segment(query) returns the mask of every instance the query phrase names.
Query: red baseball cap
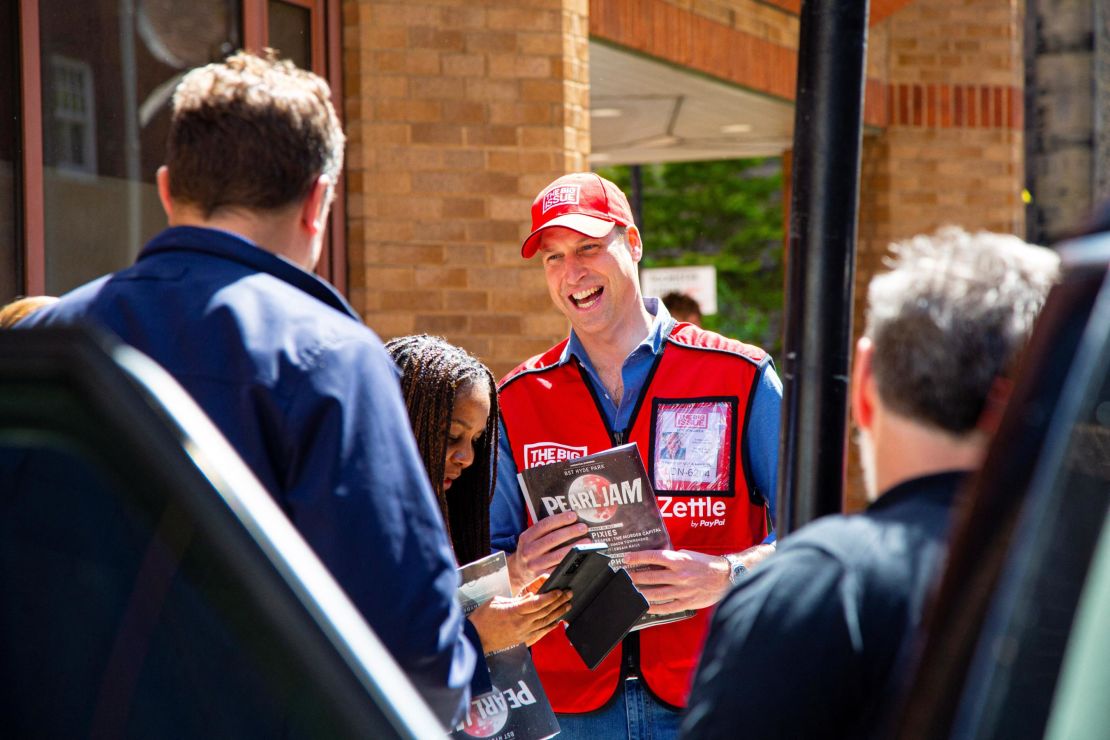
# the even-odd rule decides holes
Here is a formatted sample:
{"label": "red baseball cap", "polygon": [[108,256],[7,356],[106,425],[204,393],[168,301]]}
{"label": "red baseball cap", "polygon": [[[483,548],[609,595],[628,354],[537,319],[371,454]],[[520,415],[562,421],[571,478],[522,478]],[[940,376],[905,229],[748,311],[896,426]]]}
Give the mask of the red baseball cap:
{"label": "red baseball cap", "polygon": [[537,251],[540,240],[539,233],[550,227],[561,226],[591,237],[599,238],[607,235],[616,225],[631,226],[634,222],[627,198],[614,183],[594,173],[584,172],[565,175],[557,179],[542,190],[536,198],[531,208],[532,230],[522,245],[521,253],[524,258],[531,258]]}

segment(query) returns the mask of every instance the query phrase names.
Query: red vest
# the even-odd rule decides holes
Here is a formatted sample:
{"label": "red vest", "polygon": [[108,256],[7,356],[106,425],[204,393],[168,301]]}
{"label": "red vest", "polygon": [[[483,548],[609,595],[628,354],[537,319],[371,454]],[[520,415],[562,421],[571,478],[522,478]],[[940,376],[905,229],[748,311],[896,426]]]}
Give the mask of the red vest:
{"label": "red vest", "polygon": [[[768,358],[761,349],[680,323],[671,332],[653,366],[625,434],[610,431],[583,370],[575,358],[559,365],[567,340],[524,363],[503,379],[499,391],[501,413],[517,469],[550,461],[553,456],[577,456],[601,451],[628,440],[637,444],[656,493],[674,549],[689,549],[711,554],[737,552],[760,542],[767,535],[767,519],[761,498],[752,496],[745,439],[746,417],[761,368]],[[555,712],[578,713],[599,709],[612,697],[621,678],[622,652],[618,646],[595,671],[588,670],[571,646],[559,628],[532,647],[533,658]],[[712,610],[706,607],[687,620],[645,629],[637,633],[640,643],[639,672],[654,696],[675,707],[685,707]]]}

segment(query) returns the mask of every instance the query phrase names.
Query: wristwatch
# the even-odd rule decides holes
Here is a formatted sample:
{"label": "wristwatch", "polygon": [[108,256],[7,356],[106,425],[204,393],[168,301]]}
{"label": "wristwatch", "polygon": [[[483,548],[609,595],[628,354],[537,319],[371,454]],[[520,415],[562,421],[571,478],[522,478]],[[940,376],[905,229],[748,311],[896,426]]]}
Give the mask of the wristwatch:
{"label": "wristwatch", "polygon": [[732,553],[723,555],[730,567],[729,576],[729,581],[730,585],[736,585],[742,577],[748,572],[748,568],[743,563],[740,554]]}

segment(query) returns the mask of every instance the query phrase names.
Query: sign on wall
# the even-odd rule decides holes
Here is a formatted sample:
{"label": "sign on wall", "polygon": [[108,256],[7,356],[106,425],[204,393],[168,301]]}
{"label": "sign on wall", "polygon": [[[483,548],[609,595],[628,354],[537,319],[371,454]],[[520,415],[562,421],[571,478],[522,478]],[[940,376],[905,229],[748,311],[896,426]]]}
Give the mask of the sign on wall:
{"label": "sign on wall", "polygon": [[656,268],[640,268],[641,292],[646,296],[661,297],[670,292],[675,291],[688,295],[698,302],[702,315],[717,314],[717,287],[715,265]]}

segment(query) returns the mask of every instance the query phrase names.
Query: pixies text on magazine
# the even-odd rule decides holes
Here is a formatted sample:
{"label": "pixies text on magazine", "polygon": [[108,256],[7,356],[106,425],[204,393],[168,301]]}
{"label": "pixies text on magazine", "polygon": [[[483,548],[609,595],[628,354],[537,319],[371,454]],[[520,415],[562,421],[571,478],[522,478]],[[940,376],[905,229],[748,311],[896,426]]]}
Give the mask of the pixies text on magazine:
{"label": "pixies text on magazine", "polygon": [[[624,553],[642,550],[671,549],[671,541],[662,519],[655,496],[636,445],[632,443],[589,455],[529,468],[517,474],[533,522],[566,511],[575,511],[588,528],[588,537],[592,542],[606,542],[614,570],[622,566]],[[638,629],[692,616],[694,612],[685,611],[664,615],[645,614],[632,629]]]}

